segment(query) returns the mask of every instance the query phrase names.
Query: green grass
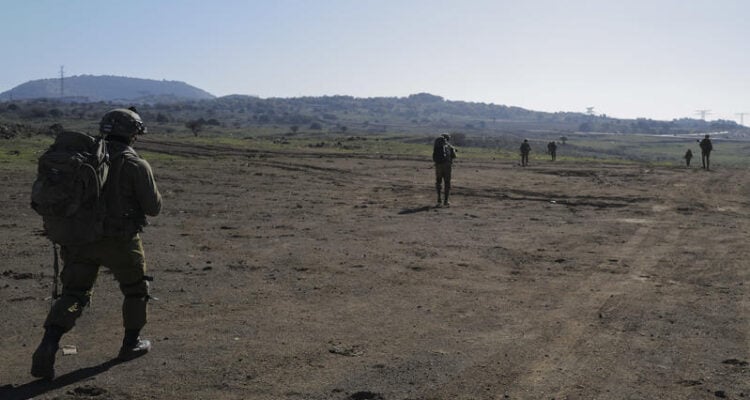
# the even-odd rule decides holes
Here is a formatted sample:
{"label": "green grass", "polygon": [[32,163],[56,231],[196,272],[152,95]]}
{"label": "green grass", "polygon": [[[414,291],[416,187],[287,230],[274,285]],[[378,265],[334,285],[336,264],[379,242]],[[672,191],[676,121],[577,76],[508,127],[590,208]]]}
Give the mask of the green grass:
{"label": "green grass", "polygon": [[32,136],[34,137],[7,139],[0,139],[0,169],[4,166],[28,166],[35,167],[38,158],[54,140],[50,137],[46,136]]}
{"label": "green grass", "polygon": [[[170,135],[150,134],[143,139],[176,141],[204,145],[217,145],[265,151],[291,151],[345,154],[374,154],[423,157],[429,159],[432,152],[431,137],[426,135],[390,134],[360,136],[337,133],[320,132],[296,134],[271,134],[253,131],[237,131],[230,135]],[[634,135],[570,135],[567,144],[558,144],[558,160],[573,162],[599,162],[622,163],[641,162],[653,165],[674,166],[684,165],[684,153],[689,147],[694,152],[693,164],[700,164],[700,151],[696,139]],[[0,141],[0,166],[34,166],[38,157],[54,140],[48,136],[25,136]],[[731,141],[715,137],[711,165],[750,166],[750,141]],[[458,146],[458,159],[475,160],[517,160],[519,156],[515,141],[506,140],[502,146],[488,143],[486,147],[468,147]],[[160,162],[180,161],[186,157],[140,150],[137,142],[134,148],[149,161]],[[550,158],[545,152],[546,141],[542,139],[531,139],[532,145],[531,161],[546,161]]]}

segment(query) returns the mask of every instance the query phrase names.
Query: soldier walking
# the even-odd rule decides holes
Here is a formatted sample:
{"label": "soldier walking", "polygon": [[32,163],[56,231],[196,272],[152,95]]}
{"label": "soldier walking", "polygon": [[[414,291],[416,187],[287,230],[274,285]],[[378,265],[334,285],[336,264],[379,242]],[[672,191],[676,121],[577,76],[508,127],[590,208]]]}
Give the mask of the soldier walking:
{"label": "soldier walking", "polygon": [[710,154],[713,148],[711,141],[707,133],[704,138],[700,141],[699,145],[701,150],[702,164],[702,168],[706,170],[710,170]]}
{"label": "soldier walking", "polygon": [[556,152],[557,146],[555,142],[553,141],[552,141],[548,143],[548,152],[551,157],[551,161],[555,161],[556,159]]}
{"label": "soldier walking", "polygon": [[111,161],[109,175],[103,190],[106,212],[102,237],[92,242],[78,245],[64,245],[61,249],[63,268],[61,275],[62,295],[54,303],[44,323],[44,337],[33,355],[31,373],[34,377],[53,379],[55,358],[61,337],[72,329],[90,300],[100,266],[105,266],[111,270],[124,297],[122,308],[124,335],[118,359],[127,361],[147,353],[151,347],[150,341],[140,338],[140,333],[147,321],[147,303],[149,299],[149,286],[144,251],[139,233],[147,224],[145,215],[157,216],[161,208],[161,198],[149,163],[138,155],[131,147],[139,135],[146,133],[146,128],[134,107],[129,109],[114,109],[105,114],[100,123],[100,134],[105,135],[106,145]]}
{"label": "soldier walking", "polygon": [[[449,134],[445,133],[439,136],[434,142],[433,155],[433,160],[435,164],[435,171],[436,181],[435,185],[437,194],[437,207],[442,205],[446,206],[450,205],[449,199],[451,184],[452,163],[456,156],[457,151],[450,143],[451,138]],[[443,181],[445,186],[444,196],[441,200],[441,189]]]}
{"label": "soldier walking", "polygon": [[529,144],[527,139],[524,139],[524,140],[520,147],[521,161],[521,166],[524,167],[528,165],[528,159],[531,148],[530,144]]}
{"label": "soldier walking", "polygon": [[693,156],[691,149],[688,149],[685,154],[684,157],[686,163],[686,167],[689,168],[690,168],[690,163]]}

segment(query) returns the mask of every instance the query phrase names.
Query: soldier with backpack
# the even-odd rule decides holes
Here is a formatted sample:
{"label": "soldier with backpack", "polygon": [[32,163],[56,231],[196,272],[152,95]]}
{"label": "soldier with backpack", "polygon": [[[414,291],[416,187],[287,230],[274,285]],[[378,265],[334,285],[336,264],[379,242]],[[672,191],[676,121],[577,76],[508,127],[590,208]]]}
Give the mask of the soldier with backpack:
{"label": "soldier with backpack", "polygon": [[525,138],[520,147],[521,161],[521,166],[524,167],[528,165],[529,156],[530,150],[531,152],[531,147],[527,139],[526,140]]}
{"label": "soldier with backpack", "polygon": [[555,142],[553,141],[552,141],[548,143],[548,153],[551,157],[551,161],[555,161],[556,159],[556,152],[557,146]]}
{"label": "soldier with backpack", "polygon": [[[112,271],[124,297],[122,308],[124,335],[118,358],[124,361],[130,360],[149,352],[151,345],[150,341],[140,338],[141,329],[146,325],[150,277],[146,276],[145,256],[139,232],[147,225],[146,215],[155,216],[161,211],[161,199],[150,165],[133,150],[132,146],[138,135],[146,133],[146,128],[135,108],[115,109],[104,114],[99,129],[103,138],[95,139],[82,133],[70,132],[60,135],[53,146],[40,158],[38,176],[32,191],[32,207],[43,216],[45,230],[52,241],[61,246],[63,269],[61,274],[62,292],[53,305],[44,324],[44,337],[33,355],[31,373],[34,377],[54,379],[55,356],[62,336],[73,328],[76,320],[90,300],[100,266],[105,266]],[[65,195],[61,182],[72,182],[73,193]],[[76,165],[69,172],[48,165]],[[70,144],[72,138],[77,142],[76,146]],[[88,190],[94,190],[89,194],[83,194]]]}
{"label": "soldier with backpack", "polygon": [[[436,181],[435,185],[437,193],[437,207],[442,205],[446,206],[450,205],[449,199],[451,184],[452,163],[456,156],[456,149],[450,143],[450,134],[444,133],[434,140],[433,155],[433,159],[435,166]],[[441,200],[441,188],[443,181],[445,185],[444,197]]]}

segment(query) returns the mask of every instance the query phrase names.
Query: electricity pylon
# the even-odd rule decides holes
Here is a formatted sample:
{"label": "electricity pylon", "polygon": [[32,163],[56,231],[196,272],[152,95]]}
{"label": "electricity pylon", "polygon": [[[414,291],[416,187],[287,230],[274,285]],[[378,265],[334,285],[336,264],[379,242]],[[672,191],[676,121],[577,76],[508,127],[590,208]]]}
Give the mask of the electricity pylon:
{"label": "electricity pylon", "polygon": [[705,109],[701,109],[703,110],[697,110],[695,111],[696,115],[700,115],[701,117],[701,119],[705,121],[707,115],[708,115],[712,114],[711,110]]}

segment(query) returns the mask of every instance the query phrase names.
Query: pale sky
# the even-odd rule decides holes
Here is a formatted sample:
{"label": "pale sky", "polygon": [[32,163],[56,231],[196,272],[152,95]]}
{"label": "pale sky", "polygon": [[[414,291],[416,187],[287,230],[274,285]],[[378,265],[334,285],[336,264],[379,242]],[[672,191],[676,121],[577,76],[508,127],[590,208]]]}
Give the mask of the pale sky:
{"label": "pale sky", "polygon": [[67,75],[111,75],[183,81],[216,95],[245,94],[269,97],[348,95],[357,97],[404,96],[425,91],[452,100],[494,103],[542,111],[584,111],[593,105],[595,113],[624,118],[641,117],[659,119],[698,117],[696,110],[712,110],[706,119],[741,119],[737,114],[745,111],[745,125],[750,125],[750,0],[430,0],[212,0],[126,0],[0,0],[0,93],[30,80],[58,77],[61,64]]}

